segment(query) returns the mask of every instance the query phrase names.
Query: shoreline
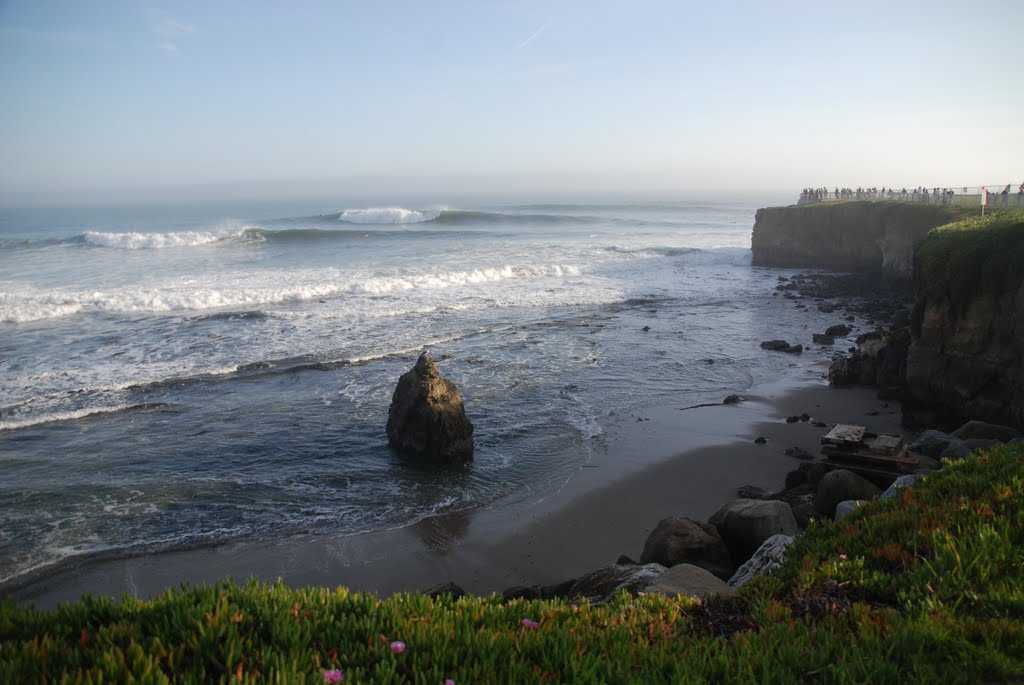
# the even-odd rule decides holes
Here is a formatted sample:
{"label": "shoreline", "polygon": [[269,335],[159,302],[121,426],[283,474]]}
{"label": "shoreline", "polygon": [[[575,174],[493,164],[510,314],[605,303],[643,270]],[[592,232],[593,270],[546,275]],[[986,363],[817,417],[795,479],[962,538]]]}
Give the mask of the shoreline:
{"label": "shoreline", "polygon": [[[742,484],[780,491],[786,474],[802,462],[782,452],[795,446],[817,454],[823,429],[806,422],[786,423],[785,417],[808,412],[814,421],[865,423],[873,431],[903,434],[898,405],[884,407],[872,388],[830,388],[822,379],[820,365],[801,365],[797,374],[741,392],[744,402],[683,409],[672,404],[659,404],[619,415],[602,449],[557,492],[529,506],[502,507],[434,516],[403,528],[345,536],[285,540],[269,543],[247,542],[77,563],[4,594],[44,610],[91,595],[152,597],[181,584],[210,584],[230,576],[240,583],[251,577],[270,582],[280,577],[288,586],[345,586],[354,591],[372,591],[382,596],[454,582],[471,594],[486,595],[517,585],[539,585],[561,582],[615,562],[618,555],[638,556],[646,537],[662,518],[675,515],[704,520],[733,498]],[[768,444],[754,444],[753,439],[765,436]]]}

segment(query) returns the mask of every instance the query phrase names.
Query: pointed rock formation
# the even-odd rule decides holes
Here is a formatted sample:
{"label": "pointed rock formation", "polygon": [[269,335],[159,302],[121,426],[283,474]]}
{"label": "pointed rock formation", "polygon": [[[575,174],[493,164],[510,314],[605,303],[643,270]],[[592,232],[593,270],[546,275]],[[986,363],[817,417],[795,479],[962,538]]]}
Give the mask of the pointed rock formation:
{"label": "pointed rock formation", "polygon": [[424,351],[411,371],[401,375],[392,399],[386,430],[390,444],[400,452],[414,458],[441,463],[464,463],[473,459],[473,427],[466,414],[460,393],[451,381],[441,377],[435,362]]}

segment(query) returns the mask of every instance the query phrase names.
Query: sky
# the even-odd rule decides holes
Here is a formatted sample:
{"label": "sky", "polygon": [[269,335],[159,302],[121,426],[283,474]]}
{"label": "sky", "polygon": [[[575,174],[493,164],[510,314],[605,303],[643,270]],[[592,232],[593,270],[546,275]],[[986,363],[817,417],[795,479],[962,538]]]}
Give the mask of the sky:
{"label": "sky", "polygon": [[798,189],[808,186],[966,186],[1024,182],[1024,3],[1019,0],[901,2],[589,0],[578,2],[476,0],[289,2],[214,0],[172,2],[0,0],[0,200],[150,193],[321,193],[339,186],[383,192],[436,191],[659,189]]}

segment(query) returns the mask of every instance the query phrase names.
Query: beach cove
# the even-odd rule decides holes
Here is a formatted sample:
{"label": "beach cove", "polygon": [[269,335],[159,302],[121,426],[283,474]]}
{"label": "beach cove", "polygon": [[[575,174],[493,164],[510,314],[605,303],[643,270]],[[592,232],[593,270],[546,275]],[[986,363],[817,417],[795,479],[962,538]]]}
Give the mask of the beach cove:
{"label": "beach cove", "polygon": [[[503,265],[519,277],[451,270],[442,278],[398,263],[386,277],[339,289],[333,280],[310,282],[316,301],[303,296],[261,309],[217,308],[197,316],[194,308],[212,296],[177,287],[192,299],[180,316],[165,300],[143,299],[122,306],[126,325],[187,323],[219,326],[219,336],[240,335],[247,346],[259,342],[241,331],[280,319],[339,321],[331,302],[351,307],[368,288],[366,319],[414,330],[437,325],[427,346],[463,389],[480,445],[476,462],[465,470],[425,476],[392,456],[380,438],[392,384],[423,343],[411,335],[407,352],[339,357],[336,351],[249,360],[227,375],[218,369],[112,391],[140,396],[127,409],[94,416],[86,403],[64,422],[41,421],[0,433],[12,445],[48,440],[75,446],[97,434],[122,446],[121,430],[135,432],[130,444],[163,461],[149,431],[165,431],[182,417],[198,437],[165,436],[196,452],[205,472],[204,439],[238,454],[238,470],[281,467],[295,485],[265,501],[241,487],[242,526],[231,535],[215,493],[200,495],[199,524],[179,524],[178,542],[169,545],[140,540],[90,546],[8,582],[13,596],[49,605],[87,592],[149,596],[182,582],[211,582],[221,577],[285,579],[291,584],[337,584],[384,593],[422,589],[451,579],[472,592],[489,593],[511,586],[557,582],[638,552],[647,533],[666,515],[705,519],[746,484],[776,491],[796,461],[783,450],[797,446],[814,453],[821,431],[805,423],[785,424],[788,415],[806,413],[823,422],[847,421],[874,411],[873,430],[898,433],[898,409],[861,390],[828,391],[823,380],[833,348],[811,345],[811,335],[847,318],[840,300],[827,312],[778,295],[777,284],[793,271],[749,267],[750,210],[727,203],[518,206],[488,214],[376,212],[373,219],[411,223],[349,225],[370,216],[346,210],[326,217],[343,225],[340,243],[324,218],[268,222],[276,228],[238,228],[212,237],[198,231],[86,232],[89,254],[210,260],[239,247],[250,253],[285,244],[281,261],[296,260],[294,250],[348,243],[359,230],[391,247],[403,240],[478,241],[484,251],[487,237],[534,250],[538,231],[555,224],[562,233],[554,243],[568,264]],[[373,520],[374,501],[352,509],[352,472],[315,475],[355,430],[371,470],[383,459],[400,479],[385,501],[397,515]],[[94,528],[142,515],[174,528],[178,517],[159,518],[187,503],[134,503],[130,493],[122,503],[105,501]],[[466,323],[473,330],[447,340],[441,334],[457,309],[527,316],[519,325]],[[236,398],[246,385],[264,411],[251,439],[242,439],[229,421],[249,422]],[[497,303],[484,291],[492,280],[498,288],[544,286],[518,302]],[[50,243],[6,246],[22,256],[80,248],[58,237]],[[760,341],[786,336],[808,347],[801,356],[763,351]],[[216,298],[280,298],[280,293],[253,288],[219,293]],[[408,297],[458,296],[458,300],[410,309]],[[339,389],[346,382],[356,413],[337,414]],[[109,389],[66,394],[75,402],[108,400]],[[737,394],[745,399],[737,405],[688,408]],[[533,297],[551,298],[559,281],[564,301],[531,307]],[[110,321],[112,314],[91,305],[78,315]],[[59,391],[17,407],[63,402]],[[615,257],[611,263],[581,261],[594,251]],[[382,301],[405,304],[402,312],[380,311]],[[198,398],[213,404],[213,411],[187,407]],[[596,280],[586,278],[594,269],[619,269]],[[871,327],[862,315],[850,337]],[[107,468],[134,470],[145,465],[114,463]],[[616,279],[635,279],[624,293]],[[143,288],[126,283],[126,292],[137,296]],[[301,475],[313,465],[313,480]]]}

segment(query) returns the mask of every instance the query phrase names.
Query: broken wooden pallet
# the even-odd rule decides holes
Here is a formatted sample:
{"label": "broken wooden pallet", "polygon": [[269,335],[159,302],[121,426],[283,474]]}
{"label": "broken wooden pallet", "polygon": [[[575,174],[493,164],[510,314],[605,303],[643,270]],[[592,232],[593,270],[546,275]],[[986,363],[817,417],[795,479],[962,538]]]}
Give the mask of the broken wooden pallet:
{"label": "broken wooden pallet", "polygon": [[828,444],[840,446],[859,446],[863,443],[867,430],[865,426],[846,424],[837,424],[824,436],[821,439],[822,444]]}

